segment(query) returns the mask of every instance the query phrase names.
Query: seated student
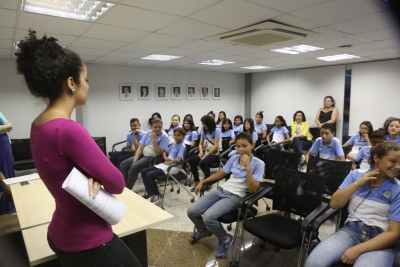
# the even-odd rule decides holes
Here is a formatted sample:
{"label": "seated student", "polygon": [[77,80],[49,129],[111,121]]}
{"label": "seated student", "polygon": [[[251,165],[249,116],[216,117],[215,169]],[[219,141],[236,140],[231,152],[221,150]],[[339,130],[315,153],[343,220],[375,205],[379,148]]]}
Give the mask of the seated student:
{"label": "seated student", "polygon": [[152,130],[149,130],[142,138],[139,143],[140,143],[134,157],[129,158],[121,162],[119,169],[122,173],[126,182],[125,186],[129,189],[132,189],[138,177],[139,172],[144,168],[148,167],[153,157],[162,155],[163,152],[168,149],[168,144],[169,140],[167,135],[162,129],[163,122],[159,119],[153,119],[151,122]]}
{"label": "seated student", "polygon": [[[230,138],[229,145],[235,143],[235,136],[234,132],[232,128],[232,123],[230,119],[224,119],[222,123],[221,133],[221,137],[224,138]],[[224,146],[223,149],[224,150],[225,150]]]}
{"label": "seated student", "polygon": [[395,177],[400,173],[400,144],[384,142],[371,149],[371,156],[369,161],[372,168],[366,173],[351,171],[339,188],[331,197],[330,206],[335,209],[340,209],[349,202],[348,211],[349,215],[343,227],[320,243],[308,257],[305,267],[331,266],[339,262],[357,267],[375,266],[384,267],[391,267],[398,252],[398,243],[400,239],[400,185]]}
{"label": "seated student", "polygon": [[[162,120],[161,115],[160,113],[156,112],[155,113],[154,112],[150,118],[149,117],[148,124],[149,130],[152,130],[151,123],[152,120],[154,119],[158,119]],[[165,131],[164,125],[162,128],[163,131]]]}
{"label": "seated student", "polygon": [[352,169],[355,170],[357,162],[361,161],[359,171],[363,171],[364,172],[370,169],[369,159],[370,157],[370,152],[371,148],[376,146],[381,143],[386,141],[386,136],[383,130],[379,129],[380,130],[373,131],[370,136],[369,139],[371,143],[372,146],[365,146],[360,149],[357,154],[353,157],[352,161],[353,161]]}
{"label": "seated student", "polygon": [[[220,129],[217,129],[215,122],[210,116],[204,116],[200,119],[203,127],[199,144],[199,154],[194,156],[190,158],[189,162],[194,179],[195,183],[191,191],[194,192],[196,186],[199,184],[200,180],[198,171],[197,167],[199,166],[204,173],[204,178],[210,177],[210,164],[212,163],[219,162],[219,154],[221,147],[221,143],[220,141],[221,137],[221,133]],[[202,150],[205,143],[205,151]]]}
{"label": "seated student", "polygon": [[387,134],[386,138],[388,142],[391,142],[400,143],[400,119],[396,118],[391,118],[391,119],[387,121],[387,126],[385,129],[386,134]]}
{"label": "seated student", "polygon": [[139,120],[136,118],[132,118],[130,121],[130,125],[131,131],[128,133],[126,141],[126,151],[116,152],[110,157],[110,161],[112,162],[115,167],[119,168],[120,163],[134,154],[139,145],[140,138],[146,133],[140,129],[141,126]]}
{"label": "seated student", "polygon": [[217,127],[217,128],[222,129],[222,124],[224,119],[225,121],[226,117],[226,113],[224,111],[220,111],[218,117],[218,118],[215,123],[216,123]]}
{"label": "seated student", "polygon": [[180,124],[180,116],[176,115],[173,115],[171,119],[171,123],[170,127],[167,131],[168,136],[169,140],[169,144],[170,146],[173,142],[174,144],[174,131],[176,128],[183,127]]}
{"label": "seated student", "polygon": [[[293,145],[294,152],[299,153],[303,153],[303,148],[306,146],[311,146],[312,144],[312,140],[313,136],[311,134],[309,130],[309,124],[306,120],[305,114],[301,111],[296,111],[294,115],[293,116],[293,120],[291,124],[291,130],[292,136],[290,139]],[[303,155],[300,160],[300,164],[303,164],[305,160],[305,156]]]}
{"label": "seated student", "polygon": [[310,155],[315,155],[319,154],[319,157],[325,159],[334,160],[345,161],[344,153],[340,141],[334,137],[335,132],[334,131],[335,125],[328,123],[324,123],[320,128],[320,136],[322,137],[317,138],[311,148],[305,156],[307,164],[309,159]]}
{"label": "seated student", "polygon": [[[246,118],[244,122],[244,128],[243,132],[248,134],[252,136],[253,144],[254,147],[258,139],[258,136],[254,129],[254,123],[253,119],[249,118]],[[228,154],[228,158],[229,158],[234,155],[238,153],[237,152],[235,149]]]}
{"label": "seated student", "polygon": [[236,115],[234,119],[233,130],[235,133],[236,134],[237,134],[243,131],[243,117],[240,115]]}
{"label": "seated student", "polygon": [[186,134],[184,138],[184,144],[185,144],[187,149],[192,149],[196,147],[196,145],[198,138],[198,133],[196,132],[194,123],[192,119],[188,118],[184,121],[183,127],[186,131]]}
{"label": "seated student", "polygon": [[373,132],[373,128],[372,124],[368,121],[363,121],[360,125],[360,129],[358,133],[352,136],[343,146],[343,147],[352,146],[352,149],[347,156],[348,159],[352,159],[358,152],[362,147],[367,146],[371,146],[370,137],[371,133]]}
{"label": "seated student", "polygon": [[[271,130],[267,137],[267,141],[268,145],[265,145],[260,148],[260,153],[263,154],[265,163],[267,162],[268,154],[269,150],[272,149],[276,150],[280,150],[282,145],[288,142],[290,142],[290,138],[288,129],[286,127],[286,122],[282,116],[277,116],[275,119],[274,126]],[[272,141],[269,140],[271,135],[272,135]]]}
{"label": "seated student", "polygon": [[263,122],[263,111],[261,111],[257,113],[256,112],[255,121],[254,127],[257,134],[260,135],[262,134],[262,138],[260,139],[266,139],[267,137],[267,127]]}
{"label": "seated student", "polygon": [[[165,162],[157,165],[146,168],[141,170],[141,173],[143,181],[147,194],[146,198],[153,204],[157,204],[161,201],[162,197],[158,189],[155,179],[160,176],[167,174],[167,170],[169,166],[180,161],[185,159],[185,152],[186,148],[183,142],[184,136],[186,135],[186,131],[181,127],[174,130],[174,136],[175,142],[165,151],[162,153]],[[182,166],[181,165],[171,168],[170,174],[177,174],[181,170]]]}
{"label": "seated student", "polygon": [[[209,116],[214,120],[215,120],[215,113],[212,112],[214,111],[211,111],[206,115]],[[198,133],[201,134],[203,130],[203,126],[201,124],[198,129]]]}
{"label": "seated student", "polygon": [[250,135],[246,133],[241,133],[236,136],[236,149],[238,154],[230,158],[222,170],[202,181],[196,186],[195,193],[198,194],[204,183],[221,179],[227,174],[232,173],[230,178],[216,190],[200,198],[188,208],[187,215],[195,225],[197,230],[190,238],[195,242],[214,233],[218,240],[218,248],[216,254],[216,258],[225,258],[228,254],[233,242],[233,237],[225,231],[218,218],[228,213],[237,209],[237,202],[249,192],[254,193],[257,191],[263,178],[264,168],[264,163],[252,155],[252,151],[254,144]]}
{"label": "seated student", "polygon": [[193,121],[193,116],[190,114],[186,114],[184,117],[183,121],[187,121],[185,120],[190,119]]}

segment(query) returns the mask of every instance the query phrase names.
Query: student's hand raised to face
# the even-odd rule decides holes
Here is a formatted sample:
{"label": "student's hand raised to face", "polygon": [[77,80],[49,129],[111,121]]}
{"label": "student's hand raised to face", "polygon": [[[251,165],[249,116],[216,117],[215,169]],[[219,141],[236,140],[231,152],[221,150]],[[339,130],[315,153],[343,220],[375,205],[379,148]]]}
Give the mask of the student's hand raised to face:
{"label": "student's hand raised to face", "polygon": [[250,157],[248,155],[244,154],[245,155],[240,156],[240,165],[242,166],[249,167],[250,165]]}
{"label": "student's hand raised to face", "polygon": [[156,139],[156,135],[154,131],[150,134],[150,138],[152,139]]}
{"label": "student's hand raised to face", "polygon": [[375,169],[371,171],[367,173],[366,173],[359,179],[355,182],[353,183],[356,183],[358,187],[359,187],[373,180],[376,180],[378,175],[380,171],[379,169]]}
{"label": "student's hand raised to face", "polygon": [[135,129],[134,133],[137,134],[140,132],[140,128],[136,129]]}

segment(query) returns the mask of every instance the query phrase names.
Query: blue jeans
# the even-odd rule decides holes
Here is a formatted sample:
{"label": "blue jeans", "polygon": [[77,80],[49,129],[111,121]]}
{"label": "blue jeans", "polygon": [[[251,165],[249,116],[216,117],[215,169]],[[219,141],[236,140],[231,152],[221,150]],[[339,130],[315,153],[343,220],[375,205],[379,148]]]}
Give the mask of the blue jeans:
{"label": "blue jeans", "polygon": [[[364,224],[360,221],[355,222],[351,222],[347,224],[330,236],[322,241],[312,252],[309,256],[305,265],[305,267],[329,267],[336,263],[340,262],[341,257],[347,249],[369,240],[383,232],[382,229]],[[394,245],[387,248],[380,250],[363,253],[357,258],[353,266],[356,267],[392,267],[396,255],[398,251],[398,245]]]}
{"label": "blue jeans", "polygon": [[134,157],[131,157],[121,162],[119,169],[122,173],[126,182],[125,188],[126,186],[128,189],[132,189],[138,177],[139,172],[143,169],[149,167],[151,161],[153,157],[147,157],[141,156],[141,157],[134,165],[133,162]]}
{"label": "blue jeans", "polygon": [[146,192],[147,192],[148,196],[160,195],[158,188],[158,186],[155,180],[157,177],[165,175],[164,171],[153,166],[150,166],[150,167],[143,169],[141,172],[142,177]]}
{"label": "blue jeans", "polygon": [[298,137],[294,137],[293,140],[292,144],[293,146],[294,152],[299,153],[303,153],[303,148],[306,146],[311,146],[312,144],[312,142],[306,139],[303,139]]}
{"label": "blue jeans", "polygon": [[193,204],[188,208],[187,213],[188,216],[195,225],[198,232],[201,234],[207,233],[209,231],[213,232],[219,241],[220,242],[224,242],[228,241],[228,235],[225,230],[221,224],[218,220],[218,218],[232,211],[237,210],[237,203],[241,197],[223,189],[224,188],[220,187],[218,189],[200,198]]}
{"label": "blue jeans", "polygon": [[259,150],[260,152],[259,153],[263,156],[264,162],[265,163],[267,163],[268,155],[270,149],[277,150],[281,150],[281,146],[276,146],[270,147],[269,145],[266,145],[262,146]]}

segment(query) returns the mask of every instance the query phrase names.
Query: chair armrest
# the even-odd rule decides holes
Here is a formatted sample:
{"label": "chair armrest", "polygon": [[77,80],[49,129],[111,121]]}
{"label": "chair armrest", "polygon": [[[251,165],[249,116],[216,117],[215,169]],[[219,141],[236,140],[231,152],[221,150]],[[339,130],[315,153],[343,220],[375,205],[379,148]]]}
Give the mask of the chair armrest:
{"label": "chair armrest", "polygon": [[313,221],[319,216],[329,207],[327,203],[322,203],[316,208],[305,218],[304,219],[301,224],[301,230],[306,231],[310,228]]}
{"label": "chair armrest", "polygon": [[168,172],[174,167],[185,164],[185,163],[189,162],[189,159],[187,159],[173,164],[171,165],[167,168],[167,172]]}
{"label": "chair armrest", "polygon": [[216,183],[220,181],[225,178],[225,176],[221,178],[221,179],[208,182],[203,184],[202,189],[201,187],[200,193],[203,194],[206,190],[207,187]]}
{"label": "chair armrest", "polygon": [[254,193],[250,193],[243,197],[238,201],[237,206],[239,208],[243,208],[245,203],[246,202],[256,194],[264,189],[265,188],[259,187],[258,191]]}
{"label": "chair armrest", "polygon": [[228,155],[236,145],[233,145],[231,146],[226,150],[219,155],[220,160],[221,159]]}
{"label": "chair armrest", "polygon": [[163,159],[163,156],[156,156],[152,158],[150,164],[153,165],[154,165],[155,161],[161,159]]}
{"label": "chair armrest", "polygon": [[116,146],[126,142],[126,140],[124,140],[119,142],[118,142],[114,144],[113,144],[112,148],[112,152],[117,152],[115,149]]}
{"label": "chair armrest", "polygon": [[252,195],[251,196],[247,201],[246,206],[247,209],[250,209],[253,205],[254,203],[260,199],[269,192],[273,190],[273,188],[269,187],[268,187],[260,190]]}
{"label": "chair armrest", "polygon": [[311,229],[314,232],[318,231],[319,227],[327,220],[338,213],[340,209],[336,209],[328,208],[317,218],[312,222]]}
{"label": "chair armrest", "polygon": [[254,148],[253,152],[257,152],[263,145],[264,147],[264,143],[263,142],[265,141],[261,142],[261,145],[257,146],[259,147]]}
{"label": "chair armrest", "polygon": [[190,157],[194,155],[199,153],[199,149],[200,148],[196,147],[194,148],[190,150],[189,150],[188,154]]}

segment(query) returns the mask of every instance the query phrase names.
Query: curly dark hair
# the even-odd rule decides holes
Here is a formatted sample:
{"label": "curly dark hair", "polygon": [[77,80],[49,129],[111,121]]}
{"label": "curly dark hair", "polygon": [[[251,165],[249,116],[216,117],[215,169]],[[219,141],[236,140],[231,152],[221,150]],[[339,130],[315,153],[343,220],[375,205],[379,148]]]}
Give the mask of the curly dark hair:
{"label": "curly dark hair", "polygon": [[60,97],[63,92],[63,86],[67,79],[71,76],[77,85],[80,85],[80,74],[83,68],[84,64],[81,59],[76,53],[57,44],[57,39],[45,35],[40,39],[37,38],[36,31],[30,29],[27,37],[18,44],[20,51],[15,53],[17,57],[17,73],[23,75],[29,90],[33,96],[48,100],[52,102]]}
{"label": "curly dark hair", "polygon": [[306,117],[303,111],[299,110],[300,111],[296,111],[293,116],[293,122],[297,121],[296,120],[296,115],[299,113],[301,113],[302,117],[302,121],[305,122],[306,121]]}
{"label": "curly dark hair", "polygon": [[389,151],[400,151],[400,144],[392,142],[383,142],[374,147],[371,148],[370,153],[369,163],[371,167],[374,167],[375,163],[374,157],[375,155],[379,158],[381,159],[382,157],[386,156]]}
{"label": "curly dark hair", "polygon": [[206,126],[207,130],[203,128],[204,134],[208,133],[212,134],[216,129],[216,125],[215,122],[210,116],[206,115],[201,118],[201,122]]}

